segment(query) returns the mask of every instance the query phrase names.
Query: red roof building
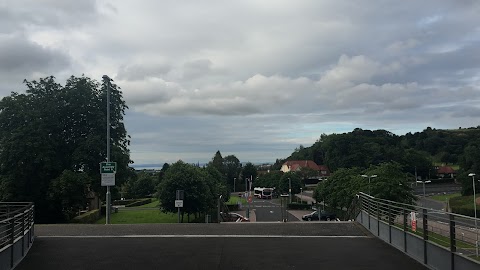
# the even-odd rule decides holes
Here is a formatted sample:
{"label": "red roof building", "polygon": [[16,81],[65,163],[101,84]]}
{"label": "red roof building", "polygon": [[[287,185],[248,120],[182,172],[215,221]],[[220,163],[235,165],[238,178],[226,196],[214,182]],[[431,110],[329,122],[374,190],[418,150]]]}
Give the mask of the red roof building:
{"label": "red roof building", "polygon": [[455,177],[457,172],[451,167],[447,166],[441,166],[437,168],[437,175],[440,177],[444,178],[448,177],[453,178]]}
{"label": "red roof building", "polygon": [[298,160],[294,161],[288,161],[283,164],[281,168],[281,171],[285,173],[285,172],[296,171],[300,171],[301,168],[309,168],[313,170],[318,171],[322,176],[326,176],[330,175],[330,173],[328,167],[324,165],[317,165],[314,161],[310,160]]}

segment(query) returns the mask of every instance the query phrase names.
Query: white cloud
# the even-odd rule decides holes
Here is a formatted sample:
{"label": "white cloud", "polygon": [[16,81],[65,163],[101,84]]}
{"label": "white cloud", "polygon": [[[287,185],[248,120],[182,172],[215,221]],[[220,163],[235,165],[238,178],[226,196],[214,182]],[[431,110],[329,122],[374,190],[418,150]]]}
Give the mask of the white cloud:
{"label": "white cloud", "polygon": [[109,74],[121,88],[130,109],[126,118],[127,129],[132,136],[132,158],[141,162],[153,163],[178,159],[208,161],[216,150],[240,155],[243,160],[271,161],[287,155],[300,143],[309,145],[323,132],[347,131],[356,127],[383,128],[398,132],[421,129],[427,126],[439,127],[476,126],[478,121],[480,43],[480,1],[387,1],[384,6],[374,2],[311,0],[293,1],[148,1],[100,0],[96,1],[8,0],[0,4],[0,96],[8,95],[10,91],[24,89],[21,84],[24,78],[32,79],[36,76],[55,75],[61,83],[68,75],[85,75],[100,80],[103,74]]}

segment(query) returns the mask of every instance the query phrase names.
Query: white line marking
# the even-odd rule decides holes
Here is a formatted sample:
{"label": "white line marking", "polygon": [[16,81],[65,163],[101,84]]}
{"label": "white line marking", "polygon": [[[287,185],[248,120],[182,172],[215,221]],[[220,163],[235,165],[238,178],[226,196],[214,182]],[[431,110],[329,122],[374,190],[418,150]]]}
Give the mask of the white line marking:
{"label": "white line marking", "polygon": [[370,236],[346,236],[342,235],[338,236],[313,236],[291,235],[117,235],[119,236],[111,235],[105,235],[103,236],[36,236],[36,238],[370,238]]}

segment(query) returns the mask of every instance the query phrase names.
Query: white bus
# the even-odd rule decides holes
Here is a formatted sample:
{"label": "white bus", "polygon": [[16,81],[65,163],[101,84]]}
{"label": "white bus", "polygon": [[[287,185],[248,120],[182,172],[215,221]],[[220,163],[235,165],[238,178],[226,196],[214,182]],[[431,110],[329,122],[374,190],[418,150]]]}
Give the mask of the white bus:
{"label": "white bus", "polygon": [[261,199],[272,199],[273,195],[274,188],[269,188],[261,187],[263,188],[257,187],[255,187],[254,190],[254,196]]}

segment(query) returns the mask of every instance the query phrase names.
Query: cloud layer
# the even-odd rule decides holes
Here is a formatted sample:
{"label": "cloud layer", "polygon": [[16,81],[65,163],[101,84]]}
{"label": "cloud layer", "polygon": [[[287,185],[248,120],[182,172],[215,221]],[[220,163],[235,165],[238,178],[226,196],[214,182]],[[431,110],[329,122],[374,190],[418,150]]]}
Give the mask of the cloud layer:
{"label": "cloud layer", "polygon": [[236,155],[243,161],[271,161],[286,156],[300,144],[310,145],[323,133],[342,132],[356,128],[384,128],[400,134],[420,130],[428,126],[439,128],[456,128],[460,126],[477,126],[480,109],[480,2],[472,0],[385,1],[219,1],[144,1],[140,4],[132,1],[99,1],[9,0],[0,5],[0,96],[8,95],[10,91],[22,91],[21,80],[54,74],[59,79],[81,74],[100,79],[103,74],[109,74],[122,88],[130,109],[126,118],[127,129],[132,136],[132,159],[138,163],[160,163],[180,160],[207,162],[217,150]]}

